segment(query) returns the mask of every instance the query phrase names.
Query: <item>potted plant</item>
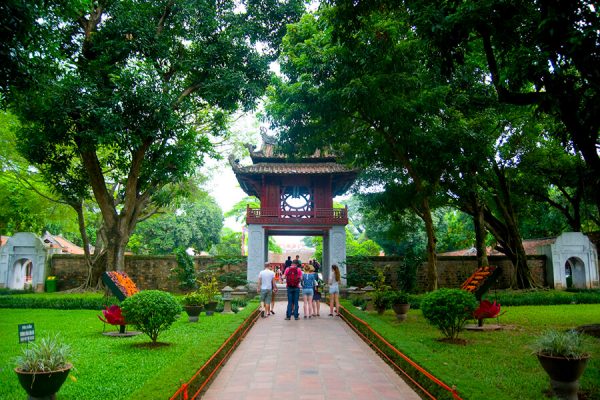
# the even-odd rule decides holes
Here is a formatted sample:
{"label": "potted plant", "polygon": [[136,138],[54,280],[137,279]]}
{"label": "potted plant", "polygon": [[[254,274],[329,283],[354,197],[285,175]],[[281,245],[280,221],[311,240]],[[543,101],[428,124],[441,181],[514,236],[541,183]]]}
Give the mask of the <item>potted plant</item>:
{"label": "potted plant", "polygon": [[212,276],[200,282],[200,286],[198,292],[203,295],[206,299],[205,308],[207,315],[212,315],[216,309],[218,302],[218,296],[220,293],[216,277]]}
{"label": "potted plant", "polygon": [[374,307],[379,315],[382,315],[389,306],[389,294],[390,292],[382,290],[375,290],[373,293],[373,303]]}
{"label": "potted plant", "polygon": [[389,294],[389,302],[396,315],[396,316],[399,321],[403,321],[407,319],[407,314],[410,308],[409,297],[407,293],[402,291],[394,291]]}
{"label": "potted plant", "polygon": [[207,297],[202,293],[198,291],[194,291],[189,293],[184,296],[182,302],[185,310],[188,315],[189,322],[197,322],[200,314],[203,310],[207,302]]}
{"label": "potted plant", "polygon": [[538,337],[532,346],[534,352],[537,356],[540,363],[549,376],[552,389],[555,395],[558,399],[571,400],[577,400],[577,392],[579,385],[579,378],[583,373],[591,355],[586,351],[587,345],[585,338],[579,332],[572,330],[564,332],[553,330],[548,330]]}
{"label": "potted plant", "polygon": [[21,356],[17,357],[15,371],[21,385],[28,394],[30,399],[37,398],[55,398],[54,395],[60,388],[66,379],[73,365],[68,361],[71,354],[69,346],[63,343],[56,337],[46,337],[37,342],[32,343],[28,348],[23,349]]}

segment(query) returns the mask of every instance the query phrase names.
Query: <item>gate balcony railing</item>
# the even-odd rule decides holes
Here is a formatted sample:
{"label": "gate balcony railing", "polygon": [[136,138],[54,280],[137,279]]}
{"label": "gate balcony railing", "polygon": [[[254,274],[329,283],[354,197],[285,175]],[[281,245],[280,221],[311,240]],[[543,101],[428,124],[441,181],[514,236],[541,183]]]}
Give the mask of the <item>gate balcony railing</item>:
{"label": "gate balcony railing", "polygon": [[348,212],[347,208],[317,208],[307,211],[287,210],[283,210],[279,208],[253,208],[247,207],[246,223],[251,224],[282,224],[295,225],[299,224],[312,225],[317,225],[321,224],[328,225],[346,225],[348,222]]}

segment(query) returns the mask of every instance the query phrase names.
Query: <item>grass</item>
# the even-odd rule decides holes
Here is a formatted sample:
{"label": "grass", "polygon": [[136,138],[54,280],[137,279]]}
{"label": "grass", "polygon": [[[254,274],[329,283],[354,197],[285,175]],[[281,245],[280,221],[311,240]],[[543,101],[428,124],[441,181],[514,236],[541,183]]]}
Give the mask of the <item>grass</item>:
{"label": "grass", "polygon": [[[168,399],[178,388],[181,382],[187,381],[221,345],[226,339],[258,305],[254,300],[243,310],[236,314],[223,315],[217,314],[211,317],[201,316],[199,323],[189,323],[184,312],[168,331],[162,333],[158,340],[166,345],[153,348],[147,346],[151,339],[144,335],[127,338],[115,338],[102,335],[103,325],[96,316],[101,312],[89,310],[0,309],[0,390],[0,398],[4,400],[20,400],[27,396],[20,386],[13,370],[15,358],[25,344],[18,345],[17,324],[34,322],[37,338],[58,333],[62,339],[72,347],[74,368],[71,372],[72,379],[68,379],[57,396],[62,400],[75,399],[99,400],[142,399]],[[107,325],[107,331],[116,329]]]}
{"label": "grass", "polygon": [[[411,310],[406,321],[400,324],[391,310],[380,316],[373,312],[361,312],[346,301],[344,305],[349,311],[363,319],[397,348],[450,386],[455,385],[460,395],[465,399],[544,399],[544,393],[549,387],[549,379],[529,347],[536,335],[549,328],[567,329],[585,324],[600,323],[600,305],[571,305],[502,307],[506,312],[500,319],[500,324],[506,328],[499,331],[480,332],[464,331],[458,336],[467,340],[467,346],[447,344],[438,341],[442,336],[436,328],[428,324],[419,310]],[[593,338],[592,357],[580,383],[586,399],[600,399],[600,341]]]}

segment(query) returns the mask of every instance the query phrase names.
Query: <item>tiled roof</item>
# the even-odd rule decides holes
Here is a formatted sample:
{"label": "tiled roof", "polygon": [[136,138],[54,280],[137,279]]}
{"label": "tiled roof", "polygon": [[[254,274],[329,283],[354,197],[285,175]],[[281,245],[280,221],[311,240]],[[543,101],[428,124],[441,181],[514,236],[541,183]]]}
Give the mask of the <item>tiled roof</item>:
{"label": "tiled roof", "polygon": [[332,162],[327,163],[259,163],[247,166],[239,166],[238,172],[248,174],[329,174],[354,172],[354,171],[342,165]]}
{"label": "tiled roof", "polygon": [[53,235],[46,231],[42,239],[46,244],[53,248],[60,248],[62,253],[75,254],[84,254],[84,249],[78,246],[66,239],[59,235]]}

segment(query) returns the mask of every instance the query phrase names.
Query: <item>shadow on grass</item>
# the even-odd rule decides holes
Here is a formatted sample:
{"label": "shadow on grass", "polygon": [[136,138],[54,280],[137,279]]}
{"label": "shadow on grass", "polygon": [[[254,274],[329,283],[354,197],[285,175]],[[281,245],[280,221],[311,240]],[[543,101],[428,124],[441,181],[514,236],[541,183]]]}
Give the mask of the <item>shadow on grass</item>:
{"label": "shadow on grass", "polygon": [[139,343],[133,344],[130,346],[134,348],[147,349],[156,349],[170,346],[172,345],[171,343],[161,342],[142,342],[144,343]]}

